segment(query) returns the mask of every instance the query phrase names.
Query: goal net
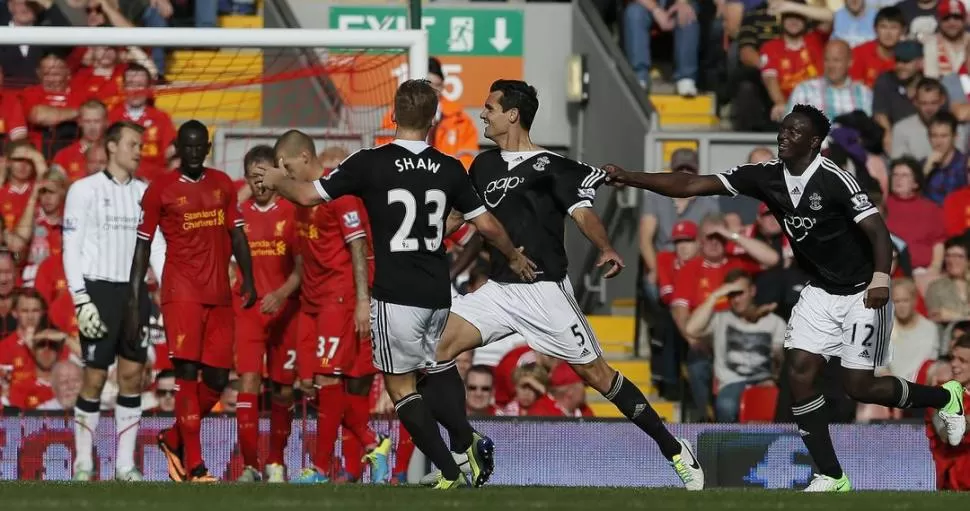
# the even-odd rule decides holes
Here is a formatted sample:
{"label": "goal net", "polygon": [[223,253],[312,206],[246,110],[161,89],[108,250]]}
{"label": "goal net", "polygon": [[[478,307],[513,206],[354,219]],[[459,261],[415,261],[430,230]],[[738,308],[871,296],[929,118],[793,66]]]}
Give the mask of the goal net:
{"label": "goal net", "polygon": [[[131,120],[145,126],[142,169],[149,178],[173,164],[171,143],[179,124],[194,118],[208,125],[213,144],[209,164],[240,179],[244,154],[256,144],[273,144],[277,136],[290,127],[304,130],[316,139],[318,153],[329,149],[336,157],[376,143],[389,133],[389,109],[397,86],[405,79],[426,77],[428,55],[426,33],[414,30],[397,31],[290,29],[238,29],[38,27],[0,30],[0,45],[34,45],[62,58],[44,58],[35,76],[6,74],[3,90],[19,92],[29,139],[51,162],[59,152],[76,144],[71,167],[64,169],[72,179],[83,175],[87,168],[95,168],[104,157],[98,150],[79,155],[84,138],[95,130],[87,120],[94,108],[80,106],[89,100],[100,100],[108,107],[107,121]],[[4,142],[24,136],[16,120],[3,118]],[[160,73],[156,63],[164,50],[164,82],[145,82],[144,73],[129,70],[146,68],[153,78]],[[139,107],[147,99],[149,116]],[[65,113],[79,108],[77,118]]]}

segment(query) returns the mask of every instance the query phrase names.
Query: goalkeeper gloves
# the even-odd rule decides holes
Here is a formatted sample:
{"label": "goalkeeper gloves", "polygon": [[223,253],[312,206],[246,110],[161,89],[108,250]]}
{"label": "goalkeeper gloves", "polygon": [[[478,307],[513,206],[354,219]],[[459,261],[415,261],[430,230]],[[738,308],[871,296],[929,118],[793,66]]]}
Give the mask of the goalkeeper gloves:
{"label": "goalkeeper gloves", "polygon": [[101,319],[97,307],[93,304],[89,295],[85,293],[74,296],[75,309],[80,333],[85,337],[91,339],[96,339],[105,335],[107,331],[107,327]]}

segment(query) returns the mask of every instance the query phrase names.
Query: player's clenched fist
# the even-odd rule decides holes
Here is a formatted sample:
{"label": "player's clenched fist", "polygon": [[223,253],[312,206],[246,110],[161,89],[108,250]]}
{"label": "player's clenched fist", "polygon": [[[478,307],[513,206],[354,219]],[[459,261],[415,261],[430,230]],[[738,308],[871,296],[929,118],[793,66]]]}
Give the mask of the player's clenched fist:
{"label": "player's clenched fist", "polygon": [[275,190],[279,182],[286,178],[287,174],[281,161],[275,168],[264,164],[257,164],[252,172],[256,185],[269,190]]}

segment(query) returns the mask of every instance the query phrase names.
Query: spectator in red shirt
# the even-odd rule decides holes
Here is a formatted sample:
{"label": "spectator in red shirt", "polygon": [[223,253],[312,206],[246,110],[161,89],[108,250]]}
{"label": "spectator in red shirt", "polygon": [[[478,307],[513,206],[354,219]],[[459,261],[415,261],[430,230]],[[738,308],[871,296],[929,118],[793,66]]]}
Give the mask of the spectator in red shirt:
{"label": "spectator in red shirt", "polygon": [[494,377],[493,383],[495,404],[500,407],[504,407],[514,399],[515,391],[515,385],[513,377],[514,371],[519,367],[529,364],[533,364],[537,362],[536,353],[528,346],[524,344],[510,350],[500,361],[496,366],[493,373]]}
{"label": "spectator in red shirt", "polygon": [[62,361],[56,363],[51,371],[50,383],[54,396],[47,401],[37,406],[37,410],[73,410],[82,385],[83,373],[81,367],[72,361]]}
{"label": "spectator in red shirt", "polygon": [[932,201],[922,196],[923,176],[920,164],[912,158],[902,158],[892,162],[889,181],[890,193],[885,202],[887,211],[886,224],[890,231],[905,241],[910,252],[912,268],[916,269],[930,267],[933,262],[934,245],[943,241],[945,236],[943,216],[941,209]]}
{"label": "spectator in red shirt", "polygon": [[[78,120],[81,135],[79,140],[57,152],[53,159],[53,167],[61,170],[71,182],[86,176],[92,172],[88,163],[88,151],[103,144],[102,138],[107,128],[107,110],[105,104],[96,99],[89,99],[80,106]],[[103,147],[99,147],[97,155],[104,155],[105,165],[107,157]],[[104,169],[103,164],[96,169]]]}
{"label": "spectator in red shirt", "polygon": [[[942,425],[938,422],[937,415],[933,410],[927,410],[925,419],[930,448],[936,469],[937,479],[937,490],[955,490],[966,491],[970,490],[970,437],[964,437],[963,441],[957,446],[952,446],[947,443]],[[950,366],[952,377],[958,381],[965,387],[970,386],[970,336],[965,335],[959,338],[952,348]],[[964,408],[970,408],[970,394],[964,393]]]}
{"label": "spectator in red shirt", "polygon": [[548,373],[545,368],[533,363],[518,367],[513,373],[513,379],[515,386],[515,397],[504,409],[502,415],[515,416],[564,416],[553,399],[546,393],[548,380]]}
{"label": "spectator in red shirt", "polygon": [[0,339],[4,339],[12,333],[17,327],[17,321],[13,313],[14,297],[17,282],[16,273],[16,266],[11,253],[7,251],[0,250]]}
{"label": "spectator in red shirt", "polygon": [[926,77],[939,79],[943,76],[951,73],[962,74],[967,73],[966,63],[967,51],[967,45],[970,38],[966,31],[967,15],[967,9],[961,0],[940,0],[937,5],[937,16],[939,23],[936,33],[923,40],[924,66],[923,72]]}
{"label": "spectator in red shirt", "polygon": [[852,50],[852,62],[850,70],[850,77],[854,80],[864,83],[867,87],[872,88],[880,74],[895,70],[895,48],[905,32],[905,20],[901,10],[895,6],[888,6],[880,9],[877,13],[875,19],[875,27],[876,39],[857,46]]}
{"label": "spectator in red shirt", "polygon": [[493,386],[494,378],[491,367],[482,365],[471,366],[468,372],[465,380],[466,390],[466,408],[469,416],[493,416],[497,414],[497,409],[493,402],[494,394],[494,390]]}
{"label": "spectator in red shirt", "polygon": [[19,260],[24,266],[23,279],[25,285],[32,286],[36,275],[38,265],[50,255],[60,256],[62,249],[62,220],[67,181],[65,176],[58,172],[44,172],[45,177],[34,186],[24,211],[15,228],[6,234],[7,244],[11,251],[20,255]]}
{"label": "spectator in red shirt", "polygon": [[34,368],[31,373],[11,384],[9,395],[10,405],[21,410],[34,410],[55,397],[51,375],[53,367],[61,357],[61,353],[65,350],[64,346],[66,335],[55,330],[48,329],[35,334],[30,344],[29,352],[32,358]]}
{"label": "spectator in red shirt", "polygon": [[76,121],[79,106],[84,99],[70,88],[70,72],[64,60],[56,54],[48,54],[40,62],[38,67],[39,85],[29,87],[22,92],[22,101],[29,125],[29,139],[34,146],[40,149],[46,158],[51,158],[56,152],[72,143],[77,136],[77,126]]}
{"label": "spectator in red shirt", "polygon": [[568,363],[558,362],[551,372],[549,382],[549,392],[563,414],[568,417],[590,417],[594,416],[592,409],[586,404],[586,385],[582,379]]}
{"label": "spectator in red shirt", "polygon": [[[765,43],[760,49],[762,78],[773,105],[771,112],[772,120],[779,122],[787,110],[787,101],[795,86],[805,80],[822,75],[824,47],[827,40],[833,13],[826,8],[804,5],[804,0],[780,2],[782,36]],[[809,31],[808,18],[823,22],[819,29]]]}
{"label": "spectator in red shirt", "polygon": [[[5,142],[8,140],[21,140],[27,137],[28,133],[26,119],[20,99],[16,93],[4,89],[0,91],[0,138]],[[3,88],[3,71],[0,67],[0,88]]]}
{"label": "spectator in red shirt", "polygon": [[678,273],[683,266],[697,255],[698,251],[697,234],[697,227],[695,223],[688,220],[681,220],[675,224],[672,230],[671,239],[674,244],[675,251],[662,251],[657,254],[657,283],[660,299],[662,303],[669,306],[673,296],[674,286]]}
{"label": "spectator in red shirt", "polygon": [[74,74],[71,81],[71,87],[86,100],[95,99],[99,100],[110,109],[122,101],[121,92],[123,84],[123,75],[127,66],[120,61],[120,49],[106,46],[95,46],[90,48],[90,67],[83,67]]}
{"label": "spectator in red shirt", "polygon": [[[46,324],[47,305],[36,291],[29,289],[24,289],[18,294],[14,307],[14,314],[18,323],[16,330],[0,341],[0,366],[6,367],[12,374],[12,384],[16,384],[19,380],[32,377],[36,368],[32,346],[38,331],[42,331]],[[61,359],[67,359],[71,353],[79,354],[80,348],[79,343],[73,340],[66,349],[58,352]],[[69,340],[66,336],[58,337],[62,342]]]}
{"label": "spectator in red shirt", "polygon": [[46,162],[26,140],[6,144],[5,151],[7,163],[7,177],[4,185],[0,190],[0,213],[3,219],[3,227],[7,230],[15,229],[21,216],[24,212],[32,194],[35,176],[47,170]]}
{"label": "spectator in red shirt", "polygon": [[970,186],[966,186],[955,191],[946,196],[943,203],[943,212],[945,233],[947,237],[959,236],[964,234],[970,227]]}
{"label": "spectator in red shirt", "polygon": [[137,64],[130,64],[124,74],[124,85],[125,102],[109,111],[108,118],[109,124],[120,121],[129,121],[144,127],[140,168],[137,173],[140,178],[150,181],[167,171],[171,162],[175,155],[175,148],[173,144],[176,138],[176,131],[170,116],[148,103],[152,84],[151,75],[145,67]]}

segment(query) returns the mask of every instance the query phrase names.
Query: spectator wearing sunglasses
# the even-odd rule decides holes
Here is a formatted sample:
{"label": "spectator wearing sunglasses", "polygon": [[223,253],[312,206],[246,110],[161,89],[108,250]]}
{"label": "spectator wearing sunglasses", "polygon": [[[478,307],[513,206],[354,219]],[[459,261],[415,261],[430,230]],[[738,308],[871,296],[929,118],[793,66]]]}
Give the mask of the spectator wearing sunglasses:
{"label": "spectator wearing sunglasses", "polygon": [[493,404],[494,392],[493,388],[494,376],[490,367],[482,365],[475,365],[468,370],[465,381],[466,389],[466,408],[469,416],[490,416],[499,415],[497,407]]}

